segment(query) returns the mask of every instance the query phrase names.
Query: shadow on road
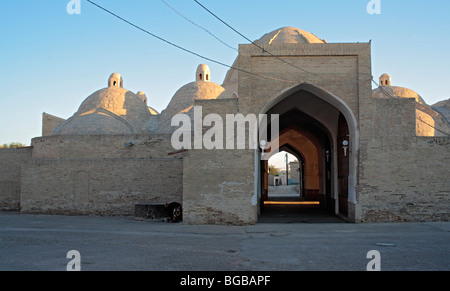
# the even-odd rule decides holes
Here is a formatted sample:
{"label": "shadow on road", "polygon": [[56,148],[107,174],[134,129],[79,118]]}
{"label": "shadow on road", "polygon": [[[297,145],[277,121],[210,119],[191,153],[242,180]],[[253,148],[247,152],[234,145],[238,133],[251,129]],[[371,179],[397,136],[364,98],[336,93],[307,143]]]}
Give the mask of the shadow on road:
{"label": "shadow on road", "polygon": [[345,223],[345,221],[340,218],[329,213],[319,205],[298,205],[294,203],[308,202],[301,198],[299,194],[295,190],[295,186],[278,186],[278,187],[269,187],[269,198],[267,202],[271,203],[275,202],[280,204],[271,205],[265,204],[262,209],[259,223]]}

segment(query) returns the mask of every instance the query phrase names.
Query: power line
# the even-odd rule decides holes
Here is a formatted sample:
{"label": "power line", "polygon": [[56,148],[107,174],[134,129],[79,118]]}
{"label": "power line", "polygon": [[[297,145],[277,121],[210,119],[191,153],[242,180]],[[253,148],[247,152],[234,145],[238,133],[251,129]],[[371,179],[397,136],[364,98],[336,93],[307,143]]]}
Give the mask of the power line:
{"label": "power line", "polygon": [[[304,69],[289,62],[273,54],[269,51],[263,47],[262,47],[250,39],[233,27],[219,17],[206,7],[196,0],[193,1],[197,3],[197,4],[210,14],[221,22],[229,28],[239,35],[258,48],[262,50],[263,53],[266,53],[284,63],[290,66],[308,74],[321,78],[328,81],[336,81],[326,77],[312,72]],[[360,80],[349,82],[338,83],[337,85],[343,85],[359,83],[362,81],[369,81],[372,79],[371,78],[364,80]]]}
{"label": "power line", "polygon": [[298,81],[293,81],[272,77],[240,69],[215,60],[190,50],[183,47],[154,34],[143,28],[127,20],[105,8],[97,4],[90,0],[85,0],[88,2],[102,10],[108,13],[122,21],[139,30],[170,45],[186,52],[193,55],[216,64],[245,73],[256,76],[268,79],[285,82],[293,83]]}
{"label": "power line", "polygon": [[[381,86],[375,81],[373,77],[372,78],[372,82],[379,88],[382,93],[388,97],[388,99],[397,99],[397,98],[391,95],[386,91],[384,90],[383,86]],[[416,120],[418,120],[432,128],[439,132],[444,134],[448,136],[450,136],[450,134],[447,133],[426,122],[422,120],[419,116],[416,116]]]}
{"label": "power line", "polygon": [[[259,77],[279,81],[290,83],[297,83],[297,81],[294,81],[277,78],[251,72],[234,67],[215,60],[204,56],[185,48],[156,35],[141,27],[125,19],[105,8],[97,4],[90,0],[85,0],[88,2],[102,10],[108,13],[122,21],[139,30],[172,46],[203,59],[231,69]],[[444,134],[450,135],[442,131],[418,118],[422,122],[428,125],[438,131]],[[301,70],[314,75],[324,78],[324,77],[307,71],[299,68]],[[381,91],[390,98],[394,98],[382,89]],[[273,56],[277,58],[286,63],[298,68],[298,67],[291,64],[271,54]],[[372,77],[372,81],[379,86]],[[198,1],[193,0],[203,7]],[[259,46],[252,42],[254,45]],[[268,51],[261,48],[266,52]]]}
{"label": "power line", "polygon": [[[193,51],[192,51],[174,43],[154,34],[143,28],[127,20],[107,9],[101,6],[90,0],[85,0],[88,2],[102,10],[108,13],[122,21],[139,30],[170,45],[186,52],[193,55],[216,64],[238,71],[251,75],[267,79],[289,83],[299,83],[295,80],[288,80],[280,78],[274,77],[252,72],[235,67],[226,64],[221,62],[202,55]],[[355,82],[351,82],[352,84],[361,82],[359,80]],[[345,82],[340,85],[346,84]],[[281,61],[285,62],[284,60]]]}
{"label": "power line", "polygon": [[248,38],[230,25],[215,14],[203,5],[199,2],[199,1],[195,0],[193,1],[195,2],[205,10],[217,19],[236,33],[248,41],[255,46],[262,50],[263,53],[267,53],[273,57],[274,57],[286,64],[304,72],[318,77],[326,79],[326,77],[317,74],[306,70],[293,64],[286,61],[268,51],[264,48],[257,44],[253,41]]}
{"label": "power line", "polygon": [[174,12],[192,24],[196,26],[209,34],[221,43],[227,47],[237,52],[239,52],[239,50],[232,46],[228,44],[222,40],[214,34],[212,32],[196,23],[178,11],[165,1],[163,0],[159,0],[162,2]]}

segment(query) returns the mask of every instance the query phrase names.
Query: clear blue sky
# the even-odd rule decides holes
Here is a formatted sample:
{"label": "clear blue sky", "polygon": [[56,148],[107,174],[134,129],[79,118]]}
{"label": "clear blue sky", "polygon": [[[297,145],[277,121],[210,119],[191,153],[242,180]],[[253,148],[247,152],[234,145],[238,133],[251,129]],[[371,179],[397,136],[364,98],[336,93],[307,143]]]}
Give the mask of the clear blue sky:
{"label": "clear blue sky", "polygon": [[[106,86],[108,76],[113,72],[121,73],[124,79],[124,87],[134,92],[141,90],[147,93],[150,105],[159,111],[164,109],[177,89],[194,79],[195,70],[198,64],[207,63],[212,71],[212,81],[221,84],[228,69],[178,50],[131,27],[82,0],[80,15],[69,15],[66,11],[67,0],[17,0],[2,2],[0,13],[0,86],[0,103],[2,110],[0,117],[0,144],[18,141],[29,145],[33,138],[41,135],[42,112],[46,112],[64,118],[72,116],[83,100],[93,92]],[[450,36],[450,1],[381,0],[382,8],[381,15],[369,15],[366,10],[367,0],[317,0],[313,1],[291,0],[226,0],[201,0],[202,3],[251,39],[256,40],[266,33],[284,26],[293,26],[313,33],[329,42],[367,42],[372,39],[372,63],[373,75],[376,79],[386,71],[393,77],[393,84],[410,88],[419,92],[429,105],[450,97],[447,87],[450,77]],[[214,59],[231,65],[238,54],[172,11],[159,0],[94,0],[99,4],[154,33],[187,48]],[[174,8],[234,46],[247,41],[220,23],[191,0],[165,0]]]}

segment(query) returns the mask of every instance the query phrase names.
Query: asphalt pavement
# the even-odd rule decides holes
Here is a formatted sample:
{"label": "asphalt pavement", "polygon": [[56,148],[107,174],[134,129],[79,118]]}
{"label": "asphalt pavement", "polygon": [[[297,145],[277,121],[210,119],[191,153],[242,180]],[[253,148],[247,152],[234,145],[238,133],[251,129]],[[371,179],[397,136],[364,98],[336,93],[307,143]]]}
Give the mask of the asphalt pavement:
{"label": "asphalt pavement", "polygon": [[[115,217],[28,215],[11,212],[0,212],[0,271],[66,271],[68,267],[73,267],[73,259],[79,259],[81,271],[366,271],[368,265],[373,268],[375,262],[380,271],[450,271],[450,222],[367,224],[329,223],[263,223],[247,226],[188,225],[157,222],[135,221],[133,217]],[[76,251],[80,257],[68,256],[69,251]],[[369,251],[376,251],[380,256],[368,256]]]}

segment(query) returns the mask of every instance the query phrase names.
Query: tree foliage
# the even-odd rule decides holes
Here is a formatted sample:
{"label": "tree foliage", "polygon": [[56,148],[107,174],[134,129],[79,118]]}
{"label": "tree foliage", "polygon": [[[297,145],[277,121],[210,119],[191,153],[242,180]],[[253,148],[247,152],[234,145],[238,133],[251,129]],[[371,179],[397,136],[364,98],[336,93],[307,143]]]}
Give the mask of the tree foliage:
{"label": "tree foliage", "polygon": [[0,145],[0,149],[15,148],[27,147],[25,146],[27,145],[17,142],[12,142],[12,143]]}
{"label": "tree foliage", "polygon": [[273,165],[269,165],[269,173],[274,175],[275,176],[279,176],[280,174],[280,172],[278,168],[277,168]]}

